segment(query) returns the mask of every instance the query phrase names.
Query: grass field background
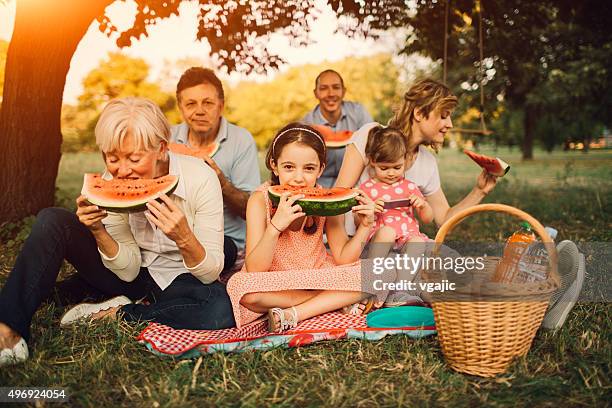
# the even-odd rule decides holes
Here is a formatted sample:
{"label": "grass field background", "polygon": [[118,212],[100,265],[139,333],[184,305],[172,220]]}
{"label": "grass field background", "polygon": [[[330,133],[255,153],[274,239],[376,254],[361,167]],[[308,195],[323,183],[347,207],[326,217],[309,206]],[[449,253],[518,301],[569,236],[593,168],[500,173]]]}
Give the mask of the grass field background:
{"label": "grass field background", "polygon": [[[612,362],[610,308],[608,304],[583,303],[574,308],[564,328],[556,332],[539,331],[529,354],[515,362],[505,374],[493,379],[483,379],[455,373],[446,366],[436,336],[415,341],[398,335],[375,343],[357,340],[320,343],[299,349],[279,350],[231,355],[218,354],[204,357],[199,361],[155,357],[133,340],[142,327],[110,322],[61,330],[57,323],[62,310],[47,304],[36,314],[33,324],[32,358],[23,365],[0,369],[0,386],[68,387],[74,406],[186,406],[190,405],[367,406],[606,406],[611,397],[610,368]],[[510,204],[528,212],[545,224],[559,229],[559,239],[611,242],[612,151],[536,153],[536,160],[522,163],[519,151],[482,149],[484,153],[498,155],[511,164],[513,169],[484,201]],[[445,149],[438,156],[443,187],[451,204],[457,203],[472,187],[480,169],[461,152]],[[102,169],[101,155],[80,153],[63,155],[58,182],[58,203],[71,209],[81,186],[83,172]],[[516,229],[518,221],[504,216],[489,214],[472,218],[452,232],[454,238],[465,240],[502,240]],[[0,284],[5,280],[32,222],[32,218],[5,226],[0,231]],[[433,237],[434,226],[424,226],[423,230]],[[65,267],[62,274],[70,273],[70,267]]]}

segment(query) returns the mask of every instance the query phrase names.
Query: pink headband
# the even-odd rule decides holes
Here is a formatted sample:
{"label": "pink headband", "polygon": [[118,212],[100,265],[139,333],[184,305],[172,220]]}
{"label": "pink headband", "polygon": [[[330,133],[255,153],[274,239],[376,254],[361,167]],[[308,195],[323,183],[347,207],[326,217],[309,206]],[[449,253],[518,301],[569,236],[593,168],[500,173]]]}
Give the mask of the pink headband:
{"label": "pink headband", "polygon": [[309,129],[301,127],[295,127],[286,130],[277,135],[274,140],[271,148],[272,156],[274,156],[274,148],[277,140],[283,135],[291,131],[297,130],[306,132],[316,136],[321,142],[325,150],[326,146],[325,143],[322,137],[317,133]]}

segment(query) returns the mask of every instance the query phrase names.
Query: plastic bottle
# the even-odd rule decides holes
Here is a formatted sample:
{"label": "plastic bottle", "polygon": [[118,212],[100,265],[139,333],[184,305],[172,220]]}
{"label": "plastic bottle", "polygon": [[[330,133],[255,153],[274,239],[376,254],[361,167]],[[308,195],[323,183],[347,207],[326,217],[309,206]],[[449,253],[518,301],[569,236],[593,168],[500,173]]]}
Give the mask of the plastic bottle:
{"label": "plastic bottle", "polygon": [[536,240],[535,234],[533,232],[529,223],[524,221],[519,224],[521,228],[510,236],[506,242],[502,258],[496,269],[492,279],[493,282],[508,283],[513,283],[519,270],[519,262],[522,256],[530,245]]}
{"label": "plastic bottle", "polygon": [[[549,257],[548,252],[544,244],[538,240],[530,245],[520,259],[518,267],[519,271],[514,280],[515,283],[523,283],[528,282],[543,281],[548,278],[549,270]],[[554,241],[557,235],[557,230],[547,226],[545,229],[552,239]]]}

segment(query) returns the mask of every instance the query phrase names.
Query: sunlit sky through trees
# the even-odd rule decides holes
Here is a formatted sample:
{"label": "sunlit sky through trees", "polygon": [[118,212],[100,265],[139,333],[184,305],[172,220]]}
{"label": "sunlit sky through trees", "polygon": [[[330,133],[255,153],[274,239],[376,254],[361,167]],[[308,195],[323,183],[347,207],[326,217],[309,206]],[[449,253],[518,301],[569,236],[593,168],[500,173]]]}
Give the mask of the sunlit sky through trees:
{"label": "sunlit sky through trees", "polygon": [[[189,63],[198,63],[205,66],[212,64],[209,56],[210,46],[205,42],[195,41],[197,25],[197,2],[183,2],[180,7],[180,15],[165,19],[149,29],[149,36],[133,42],[132,46],[119,51],[128,55],[145,59],[151,67],[151,80],[165,82],[159,85],[170,91],[175,85],[181,70],[168,69],[180,59],[189,59]],[[281,34],[272,34],[268,49],[279,54],[288,63],[282,69],[305,64],[339,60],[349,56],[364,56],[384,52],[396,54],[403,44],[406,35],[396,30],[384,32],[378,40],[351,39],[340,33],[334,33],[339,23],[335,15],[326,5],[326,1],[317,0],[313,2],[320,10],[320,15],[311,33],[312,44],[307,47],[291,47],[288,39]],[[74,55],[67,77],[64,95],[64,103],[74,103],[82,91],[82,80],[87,73],[98,66],[99,62],[107,56],[108,52],[120,50],[115,43],[116,37],[108,38],[98,30],[98,24],[94,22],[87,32]],[[119,28],[129,27],[132,23],[136,10],[135,2],[116,2],[110,6],[109,14]],[[0,5],[0,39],[10,40],[14,24],[16,0]],[[220,76],[227,82],[234,84],[247,78],[238,73],[226,74],[220,71]],[[251,76],[247,79],[260,80],[269,79],[275,75],[271,72],[266,76]]]}

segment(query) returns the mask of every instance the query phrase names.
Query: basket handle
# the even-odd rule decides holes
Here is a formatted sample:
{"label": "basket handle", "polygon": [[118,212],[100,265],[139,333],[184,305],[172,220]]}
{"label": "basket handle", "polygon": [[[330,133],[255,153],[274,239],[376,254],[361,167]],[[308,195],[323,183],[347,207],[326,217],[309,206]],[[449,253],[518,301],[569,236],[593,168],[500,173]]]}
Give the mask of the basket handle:
{"label": "basket handle", "polygon": [[473,214],[481,212],[502,212],[519,218],[529,223],[541,239],[549,255],[549,263],[551,270],[550,276],[557,286],[560,284],[557,269],[557,252],[553,241],[540,222],[527,213],[514,207],[502,204],[496,204],[481,204],[469,207],[459,212],[446,221],[439,229],[435,238],[435,245],[433,253],[437,255],[442,244],[443,244],[446,237],[454,228],[466,218]]}

